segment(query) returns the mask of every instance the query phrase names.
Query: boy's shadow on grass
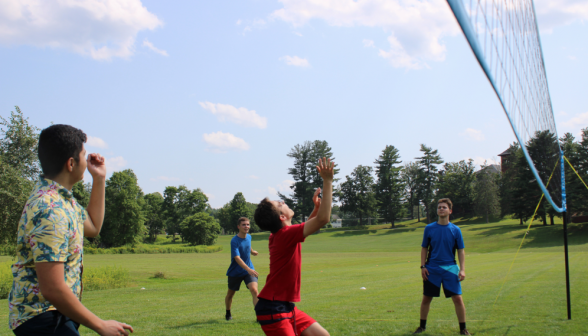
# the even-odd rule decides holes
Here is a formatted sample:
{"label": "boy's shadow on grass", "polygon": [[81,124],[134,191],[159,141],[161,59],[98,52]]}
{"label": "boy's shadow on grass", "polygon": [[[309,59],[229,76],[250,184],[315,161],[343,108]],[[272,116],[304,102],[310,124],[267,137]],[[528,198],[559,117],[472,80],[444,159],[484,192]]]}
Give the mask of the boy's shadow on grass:
{"label": "boy's shadow on grass", "polygon": [[241,321],[239,322],[235,321],[227,322],[224,318],[222,319],[210,319],[206,321],[199,321],[185,324],[167,327],[167,329],[176,329],[195,328],[199,328],[208,326],[213,325],[236,324],[242,324],[257,323],[253,321]]}

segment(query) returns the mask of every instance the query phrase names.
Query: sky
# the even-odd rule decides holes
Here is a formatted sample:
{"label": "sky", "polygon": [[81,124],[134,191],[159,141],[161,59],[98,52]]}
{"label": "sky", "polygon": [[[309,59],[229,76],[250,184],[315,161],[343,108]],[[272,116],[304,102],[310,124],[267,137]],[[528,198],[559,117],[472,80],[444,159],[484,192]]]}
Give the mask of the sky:
{"label": "sky", "polygon": [[[326,140],[332,148],[342,179],[358,165],[372,165],[387,144],[398,147],[403,164],[416,159],[421,143],[438,150],[444,161],[451,162],[472,158],[476,164],[493,163],[515,138],[503,110],[463,36],[445,0],[295,0],[183,1],[99,0],[5,0],[0,3],[0,116],[7,117],[17,104],[32,124],[42,129],[53,123],[71,124],[88,134],[87,150],[105,155],[109,173],[132,168],[144,193],[161,192],[169,185],[182,185],[205,192],[212,207],[217,208],[230,201],[236,192],[242,192],[248,201],[256,203],[264,197],[276,198],[276,192],[288,193],[293,178],[287,173],[294,161],[286,155],[292,147],[305,141]],[[559,135],[569,131],[579,138],[581,128],[588,127],[588,2],[584,0],[537,0],[535,4],[551,97]]]}

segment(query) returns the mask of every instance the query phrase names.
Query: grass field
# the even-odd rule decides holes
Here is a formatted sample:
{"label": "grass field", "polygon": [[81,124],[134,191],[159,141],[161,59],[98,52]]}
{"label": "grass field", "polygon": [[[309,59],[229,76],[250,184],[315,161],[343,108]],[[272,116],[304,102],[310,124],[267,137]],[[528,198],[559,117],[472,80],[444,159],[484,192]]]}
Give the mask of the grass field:
{"label": "grass field", "polygon": [[[469,330],[476,335],[579,335],[588,333],[588,224],[572,224],[569,231],[573,320],[567,321],[566,312],[562,225],[533,227],[522,248],[505,283],[498,301],[494,303],[526,229],[514,221],[507,220],[499,223],[483,224],[473,221],[455,221],[462,229],[466,246],[466,279],[463,283]],[[312,316],[330,331],[331,335],[409,335],[418,325],[422,286],[419,267],[420,247],[424,224],[412,222],[401,223],[399,228],[391,230],[378,226],[373,229],[354,231],[331,230],[309,237],[303,245],[302,300],[297,306]],[[129,323],[135,327],[135,335],[261,335],[261,328],[256,324],[249,293],[243,289],[235,297],[233,305],[234,321],[224,321],[225,273],[230,260],[229,247],[230,236],[221,236],[217,244],[225,246],[222,252],[201,254],[86,255],[84,259],[86,268],[111,265],[129,268],[133,286],[127,288],[86,292],[83,303],[101,317]],[[440,298],[433,301],[426,335],[454,335],[459,331],[451,300]],[[260,275],[260,289],[264,284],[268,269],[267,234],[253,234],[253,248],[261,253],[252,260]],[[0,299],[0,335],[12,335],[7,326],[7,301]],[[153,278],[157,271],[165,273],[167,279]],[[82,335],[94,334],[82,327]],[[0,263],[9,258],[0,256]]]}

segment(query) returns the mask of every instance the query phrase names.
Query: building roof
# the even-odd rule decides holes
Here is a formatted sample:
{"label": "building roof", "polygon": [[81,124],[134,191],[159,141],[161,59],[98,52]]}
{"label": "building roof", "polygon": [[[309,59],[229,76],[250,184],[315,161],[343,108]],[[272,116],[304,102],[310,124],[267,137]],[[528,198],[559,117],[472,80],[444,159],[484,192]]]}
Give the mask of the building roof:
{"label": "building roof", "polygon": [[508,156],[512,154],[511,151],[511,150],[509,147],[508,149],[504,151],[500,154],[497,155],[499,156]]}

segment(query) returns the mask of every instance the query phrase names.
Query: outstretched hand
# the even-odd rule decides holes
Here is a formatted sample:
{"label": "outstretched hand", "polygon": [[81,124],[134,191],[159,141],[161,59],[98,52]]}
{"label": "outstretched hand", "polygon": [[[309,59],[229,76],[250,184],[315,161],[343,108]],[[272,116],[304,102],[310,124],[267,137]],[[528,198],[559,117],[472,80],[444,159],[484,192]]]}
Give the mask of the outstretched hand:
{"label": "outstretched hand", "polygon": [[89,172],[93,178],[105,178],[106,174],[105,158],[99,154],[93,153],[88,155],[87,162],[87,168]]}
{"label": "outstretched hand", "polygon": [[326,157],[321,158],[323,159],[319,159],[318,165],[316,167],[319,173],[319,174],[324,181],[327,181],[332,182],[334,177],[334,163],[330,161],[332,160],[326,158]]}
{"label": "outstretched hand", "polygon": [[123,335],[128,336],[130,331],[131,334],[135,330],[130,325],[113,320],[109,320],[107,321],[103,321],[101,328],[97,331],[99,335],[104,336],[118,336]]}
{"label": "outstretched hand", "polygon": [[312,198],[314,205],[315,209],[318,209],[320,206],[321,202],[321,198],[319,197],[321,190],[320,186],[319,188],[317,188]]}

